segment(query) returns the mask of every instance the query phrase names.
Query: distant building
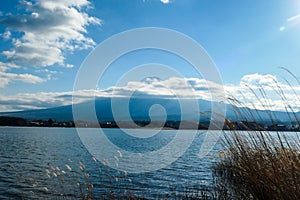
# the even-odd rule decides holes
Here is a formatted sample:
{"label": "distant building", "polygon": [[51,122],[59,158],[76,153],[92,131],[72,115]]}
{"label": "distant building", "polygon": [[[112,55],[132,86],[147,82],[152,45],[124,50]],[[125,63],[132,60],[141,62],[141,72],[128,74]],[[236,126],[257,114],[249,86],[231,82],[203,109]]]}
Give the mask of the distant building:
{"label": "distant building", "polygon": [[286,125],[280,124],[275,124],[268,127],[269,132],[270,131],[287,131],[288,129]]}

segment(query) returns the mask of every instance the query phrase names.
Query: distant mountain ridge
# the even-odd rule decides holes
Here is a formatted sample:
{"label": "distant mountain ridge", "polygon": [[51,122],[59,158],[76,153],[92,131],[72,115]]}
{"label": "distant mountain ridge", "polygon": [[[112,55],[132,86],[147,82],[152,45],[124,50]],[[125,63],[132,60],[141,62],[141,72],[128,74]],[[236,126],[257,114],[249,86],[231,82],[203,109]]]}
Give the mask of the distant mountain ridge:
{"label": "distant mountain ridge", "polygon": [[[126,114],[126,105],[129,108],[130,116],[133,120],[144,121],[150,121],[149,111],[152,105],[160,105],[164,108],[167,115],[167,120],[180,121],[180,120],[197,121],[197,114],[193,107],[189,108],[181,113],[180,103],[177,99],[157,98],[131,98],[129,101],[125,98],[114,98],[116,99],[106,98],[99,98],[95,100],[95,109],[97,117],[99,121],[111,121],[115,120],[111,107],[111,101],[114,100],[115,104],[114,105],[119,119],[125,121],[130,119]],[[298,118],[300,117],[300,113],[288,113],[280,111],[255,110],[247,108],[240,108],[226,103],[226,118],[235,121],[254,121],[267,123],[271,124],[273,119],[276,122],[287,123],[294,120],[294,115]],[[0,113],[0,116],[5,116],[20,117],[29,120],[47,120],[50,118],[59,121],[73,121],[72,105],[67,105],[58,107],[45,109],[20,111],[16,112],[4,112]],[[88,121],[93,121],[94,119],[90,118],[87,108],[93,105],[93,101],[87,101],[75,105],[80,111],[79,120]],[[204,100],[198,100],[199,108],[200,112],[206,113],[209,117],[202,116],[200,120],[207,121],[210,116],[211,106],[211,102]],[[164,120],[165,117],[153,114],[153,120]],[[189,100],[183,100],[187,105]],[[219,103],[213,102],[216,104],[222,104],[224,103]]]}

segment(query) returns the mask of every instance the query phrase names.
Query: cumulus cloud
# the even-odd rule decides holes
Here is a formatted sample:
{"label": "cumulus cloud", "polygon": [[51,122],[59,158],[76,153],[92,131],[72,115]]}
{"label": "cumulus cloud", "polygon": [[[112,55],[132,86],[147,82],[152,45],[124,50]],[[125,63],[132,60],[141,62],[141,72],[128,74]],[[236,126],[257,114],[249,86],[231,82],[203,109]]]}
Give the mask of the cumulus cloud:
{"label": "cumulus cloud", "polygon": [[278,82],[277,77],[273,75],[269,74],[261,75],[263,74],[254,73],[256,74],[250,74],[246,75],[241,78],[241,84],[243,84],[251,87],[252,88],[260,87],[264,87],[264,89],[269,89],[266,87],[276,87],[276,85]]}
{"label": "cumulus cloud", "polygon": [[7,30],[1,36],[8,39],[11,38],[11,31],[17,32],[23,35],[19,38],[12,38],[13,49],[8,50],[1,53],[6,56],[8,63],[12,63],[16,65],[31,67],[43,67],[57,64],[68,67],[72,67],[72,65],[65,63],[65,53],[77,50],[92,48],[96,44],[92,39],[86,36],[87,32],[87,26],[93,24],[100,25],[102,20],[88,15],[89,14],[85,11],[91,6],[88,0],[66,0],[62,1],[58,0],[37,0],[32,2],[24,0],[25,1],[21,1],[21,7],[26,11],[22,14],[6,14],[0,18],[0,24],[5,26]]}
{"label": "cumulus cloud", "polygon": [[[46,108],[72,104],[72,96],[74,96],[74,103],[78,103],[93,99],[95,97],[123,97],[166,98],[178,98],[178,94],[180,94],[179,98],[194,98],[217,101],[226,101],[226,98],[233,97],[240,102],[237,106],[245,106],[258,109],[281,110],[285,110],[285,106],[290,105],[296,111],[300,111],[299,98],[300,90],[300,86],[296,85],[291,87],[290,84],[279,81],[274,75],[266,74],[248,74],[241,78],[240,83],[235,85],[229,84],[220,85],[200,78],[183,78],[173,77],[163,80],[153,77],[148,78],[140,82],[136,81],[129,82],[123,86],[116,86],[101,90],[87,90],[63,92],[51,92],[20,94],[9,96],[0,96],[0,110],[4,111],[9,110],[36,109]],[[223,87],[226,92],[225,100],[219,95]],[[28,76],[32,82],[41,80]],[[284,91],[284,96],[282,96],[281,90]],[[21,79],[19,76],[14,79]],[[226,102],[233,103],[231,100]]]}
{"label": "cumulus cloud", "polygon": [[172,77],[165,80],[161,80],[154,77],[150,77],[140,82],[137,81],[131,82],[124,86],[121,86],[108,88],[105,92],[110,92],[114,96],[123,97],[130,96],[139,97],[139,96],[143,97],[147,96],[149,98],[153,97],[168,98],[199,98],[208,100],[212,100],[212,96],[217,101],[221,101],[225,99],[220,96],[222,93],[222,87],[217,84],[203,79],[193,78],[186,78]]}
{"label": "cumulus cloud", "polygon": [[297,84],[292,84],[288,82],[284,81],[280,81],[276,76],[269,74],[263,74],[265,75],[254,73],[256,74],[249,74],[242,77],[239,85],[225,85],[226,90],[227,90],[229,95],[232,96],[239,101],[245,106],[258,109],[265,110],[278,110],[285,111],[286,108],[290,106],[296,111],[300,111],[299,99],[300,93],[300,86]]}

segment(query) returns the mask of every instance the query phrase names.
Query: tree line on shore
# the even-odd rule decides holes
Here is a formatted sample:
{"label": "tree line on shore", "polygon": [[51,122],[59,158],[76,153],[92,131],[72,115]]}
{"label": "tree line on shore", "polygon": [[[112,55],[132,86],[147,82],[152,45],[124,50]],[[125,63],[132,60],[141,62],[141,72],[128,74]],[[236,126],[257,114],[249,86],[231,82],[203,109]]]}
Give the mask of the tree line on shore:
{"label": "tree line on shore", "polygon": [[[136,123],[130,123],[126,121],[114,122],[116,121],[102,121],[98,122],[76,121],[78,122],[70,121],[56,121],[50,118],[47,120],[37,119],[39,120],[29,120],[22,118],[18,117],[4,116],[0,116],[0,126],[21,126],[44,127],[88,127],[95,128],[99,127],[99,125],[103,128],[159,128],[182,129],[193,129],[198,128],[199,130],[216,129],[221,129],[220,127],[216,127],[210,126],[210,121],[199,122],[191,121],[167,121],[162,124],[161,122],[157,121],[153,121],[153,122],[141,120],[142,121],[133,121]],[[270,125],[266,125],[265,123],[261,122],[235,121],[229,121],[221,128],[224,130],[248,130],[271,131],[298,131],[300,130],[298,125],[294,123],[286,124],[274,123]]]}

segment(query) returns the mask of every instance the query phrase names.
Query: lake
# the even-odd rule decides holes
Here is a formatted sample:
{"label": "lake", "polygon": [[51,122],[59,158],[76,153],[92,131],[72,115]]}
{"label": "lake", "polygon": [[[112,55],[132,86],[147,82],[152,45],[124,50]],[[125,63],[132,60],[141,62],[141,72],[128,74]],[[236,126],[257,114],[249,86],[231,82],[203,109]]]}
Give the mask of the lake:
{"label": "lake", "polygon": [[[116,154],[113,159],[115,168],[108,167],[107,160],[96,160],[89,152],[83,144],[75,128],[52,128],[30,127],[0,127],[0,199],[22,198],[26,199],[39,198],[68,198],[73,199],[81,195],[79,188],[82,188],[83,193],[87,193],[87,189],[92,189],[95,198],[100,198],[104,195],[111,194],[121,197],[127,194],[153,199],[179,193],[181,194],[204,186],[209,189],[213,182],[211,167],[218,159],[218,152],[222,150],[221,141],[217,142],[207,156],[199,158],[199,151],[208,131],[201,131],[183,130],[184,137],[171,149],[170,158],[176,157],[176,152],[186,140],[192,139],[192,143],[183,154],[174,162],[158,170],[140,173],[131,173],[119,170],[117,166],[126,156]],[[102,129],[107,137],[112,143],[129,152],[141,154],[161,149],[170,144],[177,134],[177,130],[163,130],[154,135],[150,134],[152,130],[136,129]],[[146,159],[141,167],[148,168],[150,163],[163,162],[163,155],[152,157],[149,163]],[[82,129],[86,135],[94,133],[96,129]],[[285,132],[285,136],[293,138],[297,134],[292,132]],[[130,163],[130,167],[137,170],[141,166],[136,163]],[[124,134],[124,131],[131,131],[136,137]],[[112,149],[102,149],[104,155]],[[275,131],[270,133],[276,135]]]}
{"label": "lake", "polygon": [[[206,131],[197,131],[194,140],[187,150],[181,157],[171,164],[155,171],[140,173],[129,173],[108,167],[105,162],[95,161],[82,143],[78,134],[75,128],[50,128],[28,127],[1,127],[0,130],[0,199],[19,198],[55,198],[60,197],[63,193],[66,197],[74,198],[74,194],[78,194],[79,188],[90,188],[83,183],[88,183],[92,184],[95,197],[101,197],[109,191],[116,195],[121,196],[130,193],[139,196],[150,198],[156,198],[163,194],[168,194],[176,192],[183,192],[189,188],[193,188],[205,185],[211,185],[213,181],[211,169],[212,164],[217,161],[218,153],[223,148],[219,141],[207,156],[200,159],[198,156],[200,147],[205,136]],[[111,142],[128,151],[140,153],[157,150],[168,144],[175,136],[177,132],[174,130],[163,130],[158,134],[149,138],[135,138],[124,134],[122,130],[118,129],[103,129]],[[139,129],[134,131],[140,134],[146,134],[151,130],[143,130]],[[191,130],[184,130],[186,138],[191,136]],[[162,158],[158,156],[153,158],[153,162]],[[88,132],[96,129],[81,129]],[[121,157],[116,159],[117,162]]]}

